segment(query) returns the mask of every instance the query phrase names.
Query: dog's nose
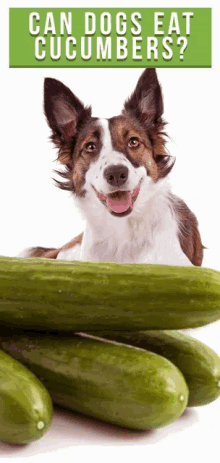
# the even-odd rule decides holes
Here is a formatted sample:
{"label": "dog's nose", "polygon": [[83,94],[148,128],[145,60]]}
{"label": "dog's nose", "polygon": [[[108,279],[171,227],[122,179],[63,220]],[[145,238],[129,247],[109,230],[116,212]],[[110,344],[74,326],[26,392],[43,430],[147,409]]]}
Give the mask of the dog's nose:
{"label": "dog's nose", "polygon": [[129,172],[127,167],[123,165],[114,165],[107,167],[104,172],[104,176],[107,181],[110,185],[119,187],[123,185],[126,181],[128,177],[128,174]]}

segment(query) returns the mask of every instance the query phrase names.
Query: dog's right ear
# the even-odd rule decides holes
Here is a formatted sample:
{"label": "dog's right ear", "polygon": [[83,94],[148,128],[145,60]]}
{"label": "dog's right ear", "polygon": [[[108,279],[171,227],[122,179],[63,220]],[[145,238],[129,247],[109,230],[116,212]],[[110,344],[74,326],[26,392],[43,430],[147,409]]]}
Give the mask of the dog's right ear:
{"label": "dog's right ear", "polygon": [[44,84],[44,110],[49,126],[52,130],[55,139],[60,138],[62,142],[67,142],[76,136],[78,127],[88,118],[91,116],[91,108],[85,108],[81,101],[71,92],[69,88],[56,79],[46,78]]}

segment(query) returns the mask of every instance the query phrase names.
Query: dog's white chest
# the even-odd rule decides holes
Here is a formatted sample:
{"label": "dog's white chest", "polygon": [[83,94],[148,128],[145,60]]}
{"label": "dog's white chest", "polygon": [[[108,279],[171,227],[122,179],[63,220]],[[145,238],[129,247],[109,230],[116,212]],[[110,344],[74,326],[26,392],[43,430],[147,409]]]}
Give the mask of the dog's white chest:
{"label": "dog's white chest", "polygon": [[85,230],[82,244],[66,251],[61,251],[57,259],[72,260],[77,260],[95,262],[135,263],[164,264],[189,266],[192,265],[188,258],[182,251],[177,234],[177,225],[171,214],[168,213],[162,221],[148,220],[141,218],[131,218],[122,223],[117,229],[108,230],[103,228],[102,234],[89,226]]}

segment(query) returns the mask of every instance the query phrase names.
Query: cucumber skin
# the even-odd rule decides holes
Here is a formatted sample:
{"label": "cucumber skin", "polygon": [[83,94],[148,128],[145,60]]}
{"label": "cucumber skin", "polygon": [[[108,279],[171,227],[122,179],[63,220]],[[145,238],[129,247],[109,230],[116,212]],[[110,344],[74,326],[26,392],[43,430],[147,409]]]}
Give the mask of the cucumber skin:
{"label": "cucumber skin", "polygon": [[[51,397],[45,387],[35,375],[19,362],[4,352],[0,350],[0,440],[6,442],[16,444],[25,444],[40,438],[46,432],[50,425],[53,415],[53,409]],[[43,429],[38,429],[39,421],[44,423]]]}
{"label": "cucumber skin", "polygon": [[134,264],[118,264],[60,261],[51,259],[26,259],[1,257],[0,262],[0,318],[5,326],[11,327],[16,326],[24,329],[66,331],[106,330],[111,329],[118,330],[135,331],[147,329],[177,329],[194,328],[211,323],[220,318],[220,273],[216,271],[197,267],[184,267],[160,265]]}
{"label": "cucumber skin", "polygon": [[166,358],[178,367],[183,374],[189,389],[188,407],[199,406],[207,404],[217,399],[220,395],[220,357],[210,348],[201,342],[184,334],[177,331],[159,331],[155,331],[135,332],[137,333],[113,332],[109,333],[105,332],[96,332],[89,333],[92,335],[145,349],[149,351],[153,352]]}
{"label": "cucumber skin", "polygon": [[0,345],[2,349],[24,364],[39,377],[46,387],[55,403],[65,408],[127,428],[142,430],[157,428],[168,424],[179,417],[186,407],[188,398],[188,388],[181,372],[170,362],[162,357],[144,350],[79,336],[70,336],[53,333],[41,335],[31,332],[23,334],[9,334],[5,336],[0,336]]}

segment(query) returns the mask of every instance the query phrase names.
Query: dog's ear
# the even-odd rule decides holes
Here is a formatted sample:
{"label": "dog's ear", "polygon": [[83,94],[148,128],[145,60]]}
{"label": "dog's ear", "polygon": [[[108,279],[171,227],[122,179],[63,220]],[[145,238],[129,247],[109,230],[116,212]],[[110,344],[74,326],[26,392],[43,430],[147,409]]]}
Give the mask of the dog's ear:
{"label": "dog's ear", "polygon": [[175,158],[169,156],[165,148],[166,136],[164,129],[165,123],[162,118],[163,112],[163,101],[161,88],[158,81],[155,68],[149,68],[143,72],[139,79],[136,87],[132,95],[125,103],[123,112],[127,112],[136,117],[146,129],[151,141],[153,149],[153,156],[157,165],[158,179],[166,176],[171,170],[175,162]]}
{"label": "dog's ear", "polygon": [[143,123],[145,123],[150,126],[155,125],[160,122],[160,119],[163,113],[163,102],[161,88],[158,81],[155,68],[149,68],[144,71],[139,79],[136,87],[133,93],[129,99],[125,103],[124,107],[126,111],[133,112],[138,119]]}
{"label": "dog's ear", "polygon": [[49,126],[52,130],[54,136],[59,137],[64,142],[69,140],[76,135],[78,126],[86,119],[91,116],[91,108],[85,108],[81,101],[71,92],[69,88],[56,79],[46,78],[44,84],[44,110]]}

